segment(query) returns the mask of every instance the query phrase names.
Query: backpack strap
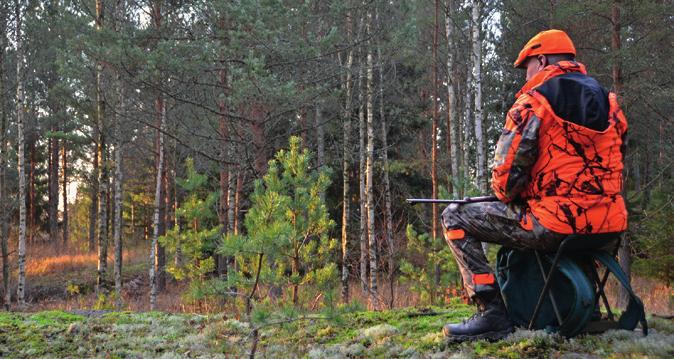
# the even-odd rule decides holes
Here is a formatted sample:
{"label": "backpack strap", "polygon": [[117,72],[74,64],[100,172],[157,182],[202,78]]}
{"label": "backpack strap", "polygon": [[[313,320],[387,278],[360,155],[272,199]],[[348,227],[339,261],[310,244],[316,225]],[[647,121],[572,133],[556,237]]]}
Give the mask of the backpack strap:
{"label": "backpack strap", "polygon": [[648,334],[648,325],[646,320],[644,306],[641,300],[634,292],[629,283],[629,281],[626,275],[613,256],[603,251],[597,251],[591,253],[592,258],[602,263],[615,277],[618,281],[627,291],[629,295],[629,302],[626,309],[620,317],[618,323],[620,328],[628,330],[634,330],[638,323],[641,323],[642,331],[645,336]]}

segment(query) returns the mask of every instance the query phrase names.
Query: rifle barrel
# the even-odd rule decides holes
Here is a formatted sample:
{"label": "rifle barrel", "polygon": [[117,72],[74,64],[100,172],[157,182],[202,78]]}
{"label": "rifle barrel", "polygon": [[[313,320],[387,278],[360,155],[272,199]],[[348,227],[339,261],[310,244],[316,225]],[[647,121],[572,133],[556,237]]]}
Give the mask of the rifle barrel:
{"label": "rifle barrel", "polygon": [[498,201],[498,198],[494,196],[480,196],[478,197],[466,197],[463,199],[432,199],[418,198],[406,199],[407,202],[411,204],[424,203],[422,204],[435,203],[440,204],[461,203],[465,204],[466,203],[487,202]]}

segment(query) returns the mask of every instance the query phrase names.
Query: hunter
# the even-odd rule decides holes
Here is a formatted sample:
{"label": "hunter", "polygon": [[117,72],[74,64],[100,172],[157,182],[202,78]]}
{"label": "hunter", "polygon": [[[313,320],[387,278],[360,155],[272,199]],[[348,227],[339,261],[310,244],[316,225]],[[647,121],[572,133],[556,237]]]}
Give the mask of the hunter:
{"label": "hunter", "polygon": [[624,200],[621,195],[623,160],[622,148],[627,122],[614,94],[607,91],[593,78],[587,75],[585,66],[575,60],[576,50],[571,38],[562,30],[548,30],[539,33],[529,40],[519,54],[513,66],[526,70],[526,83],[516,95],[516,101],[509,111],[495,151],[491,186],[499,201],[449,205],[442,214],[444,236],[457,261],[467,293],[478,306],[478,313],[462,323],[443,326],[443,333],[453,341],[484,339],[496,340],[505,337],[515,329],[508,316],[493,272],[482,249],[481,241],[518,249],[554,251],[566,235],[576,233],[586,234],[620,232],[627,228],[627,213]]}

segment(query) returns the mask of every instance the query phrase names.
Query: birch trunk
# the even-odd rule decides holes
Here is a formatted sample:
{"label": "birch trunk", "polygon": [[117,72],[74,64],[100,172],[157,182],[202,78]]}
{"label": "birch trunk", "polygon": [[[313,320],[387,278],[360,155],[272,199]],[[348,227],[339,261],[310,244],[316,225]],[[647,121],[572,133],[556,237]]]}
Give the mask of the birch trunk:
{"label": "birch trunk", "polygon": [[[366,83],[367,93],[367,148],[366,171],[367,220],[368,230],[369,261],[370,267],[369,304],[373,310],[379,310],[378,289],[377,244],[376,246],[375,225],[373,184],[374,150],[374,121],[373,117],[374,111],[373,105],[374,99],[373,68],[373,62],[372,45],[370,40],[367,41],[367,79]],[[367,13],[366,32],[367,36],[371,36],[372,32],[372,15],[369,9]]]}
{"label": "birch trunk", "polygon": [[[485,135],[483,129],[484,118],[482,103],[481,74],[481,54],[482,50],[481,37],[481,15],[482,7],[481,0],[473,0],[472,5],[472,45],[474,97],[474,116],[475,136],[477,151],[477,157],[478,161],[477,165],[478,189],[482,195],[486,195],[488,190],[487,185],[488,183],[486,171],[486,156]],[[482,247],[486,257],[488,254],[489,244],[486,242],[482,242]]]}
{"label": "birch trunk", "polygon": [[161,121],[158,133],[159,140],[158,153],[158,162],[156,178],[155,199],[153,221],[153,232],[150,258],[151,266],[149,275],[150,277],[150,310],[156,310],[156,301],[158,290],[158,279],[159,263],[157,255],[160,220],[160,209],[162,199],[161,195],[162,189],[162,182],[164,162],[164,132],[166,124],[166,120],[165,107],[162,107]]}
{"label": "birch trunk", "polygon": [[475,135],[478,161],[477,166],[478,187],[482,195],[487,194],[486,158],[485,135],[483,129],[484,119],[482,101],[481,76],[481,59],[482,55],[481,30],[481,17],[482,5],[481,0],[473,0],[472,15],[472,35],[473,81],[475,94],[474,97],[474,117]]}
{"label": "birch trunk", "polygon": [[[107,254],[108,241],[107,234],[107,189],[108,179],[106,157],[107,151],[105,141],[105,123],[104,119],[105,105],[102,90],[103,62],[99,59],[96,63],[96,89],[97,103],[96,110],[98,134],[98,147],[97,149],[99,162],[98,183],[98,255],[97,278],[96,290],[99,294],[102,290],[106,290]],[[103,0],[96,0],[96,17],[95,22],[97,32],[102,30],[104,14]]]}
{"label": "birch trunk", "polygon": [[[341,294],[343,303],[348,303],[349,299],[349,280],[348,258],[349,254],[348,247],[348,227],[350,215],[350,200],[349,171],[351,160],[350,136],[351,134],[351,119],[352,75],[351,71],[353,59],[353,50],[350,48],[347,55],[346,63],[344,87],[345,93],[345,103],[343,117],[343,150],[342,173],[343,178],[342,211],[341,244],[342,256],[341,280],[342,290]],[[352,14],[348,11],[346,20],[347,40],[348,44],[351,44],[352,30]]]}
{"label": "birch trunk", "polygon": [[360,214],[360,276],[361,286],[364,292],[368,291],[368,236],[367,231],[368,227],[367,222],[366,193],[365,191],[366,173],[366,152],[365,154],[366,138],[365,107],[365,99],[363,85],[363,78],[364,76],[362,62],[359,67],[359,157],[359,192]]}
{"label": "birch trunk", "polygon": [[462,181],[459,165],[458,147],[459,141],[459,122],[457,118],[457,109],[456,86],[454,56],[455,47],[454,46],[454,25],[452,16],[455,10],[455,0],[448,0],[447,5],[448,11],[445,16],[446,36],[448,52],[447,53],[447,93],[448,97],[447,102],[447,130],[449,134],[447,141],[447,152],[449,155],[449,162],[451,177],[448,185],[448,189],[454,198],[460,198],[462,194],[459,189]]}
{"label": "birch trunk", "polygon": [[16,25],[15,36],[15,40],[17,52],[16,71],[17,90],[16,91],[16,103],[18,147],[19,197],[19,227],[18,250],[18,273],[17,300],[19,307],[25,307],[25,280],[26,270],[25,266],[26,248],[26,207],[25,154],[24,148],[25,144],[24,129],[24,100],[22,71],[22,67],[25,60],[22,38],[22,17],[21,10],[22,2],[19,0],[15,0],[15,21]]}

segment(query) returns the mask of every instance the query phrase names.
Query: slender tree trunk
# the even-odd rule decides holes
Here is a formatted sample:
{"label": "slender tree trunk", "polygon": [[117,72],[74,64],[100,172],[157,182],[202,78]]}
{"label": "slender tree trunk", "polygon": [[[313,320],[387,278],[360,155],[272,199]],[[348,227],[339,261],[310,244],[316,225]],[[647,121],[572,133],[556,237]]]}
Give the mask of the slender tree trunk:
{"label": "slender tree trunk", "polygon": [[467,60],[466,79],[464,91],[464,99],[463,103],[464,113],[462,124],[463,129],[460,133],[463,137],[461,141],[463,154],[462,159],[463,177],[464,183],[462,187],[465,196],[465,194],[469,180],[472,176],[470,164],[474,162],[474,156],[471,155],[470,149],[473,136],[473,122],[471,118],[472,114],[472,73],[470,61],[471,56],[466,56]]}
{"label": "slender tree trunk", "polygon": [[[350,48],[347,55],[346,64],[346,78],[344,82],[345,92],[345,103],[343,117],[343,153],[342,170],[343,182],[342,205],[342,226],[341,230],[342,268],[341,279],[342,291],[341,296],[344,303],[349,302],[349,276],[348,259],[349,255],[348,246],[348,228],[350,216],[350,201],[349,170],[351,162],[351,145],[350,141],[351,129],[351,119],[352,75],[351,71],[353,60],[353,50]],[[351,43],[352,29],[352,14],[348,11],[346,20],[347,36],[347,40],[349,44]]]}
{"label": "slender tree trunk", "polygon": [[161,195],[162,189],[162,182],[164,162],[164,131],[166,124],[165,108],[162,107],[163,111],[159,130],[158,162],[156,180],[154,214],[152,243],[150,257],[151,266],[150,271],[150,284],[151,288],[150,293],[150,310],[156,310],[156,301],[158,290],[158,273],[160,269],[157,253],[157,249],[160,247],[158,242],[160,221],[160,208],[162,204],[162,199]]}
{"label": "slender tree trunk", "polygon": [[[98,231],[98,263],[97,282],[96,289],[99,293],[107,290],[106,282],[107,262],[107,249],[108,245],[107,230],[107,194],[108,190],[107,186],[108,182],[107,165],[107,150],[105,141],[105,122],[104,118],[105,106],[104,98],[102,92],[103,88],[103,62],[99,59],[96,63],[97,122],[98,132],[98,158],[100,162],[99,166],[98,181],[98,216],[99,220]],[[96,0],[96,30],[100,32],[102,30],[104,15],[104,5],[102,0]]]}
{"label": "slender tree trunk", "polygon": [[461,176],[461,171],[459,167],[458,149],[459,137],[459,122],[457,118],[457,106],[454,55],[455,48],[454,43],[454,25],[452,16],[454,15],[455,7],[455,0],[448,0],[447,5],[448,11],[445,18],[447,46],[448,50],[447,55],[447,89],[448,93],[447,110],[447,130],[449,134],[447,138],[447,152],[449,155],[449,170],[452,175],[448,184],[448,189],[454,198],[460,198],[461,194],[459,188],[459,183],[462,181]]}
{"label": "slender tree trunk", "polygon": [[483,128],[483,115],[481,85],[481,25],[480,21],[481,11],[481,0],[472,0],[472,15],[471,19],[472,37],[472,68],[474,95],[474,120],[475,136],[477,151],[477,173],[478,187],[481,193],[485,194],[487,190],[487,185],[485,167],[485,152]]}
{"label": "slender tree trunk", "polygon": [[[50,138],[48,141],[49,145],[48,158],[49,156],[48,193],[49,240],[51,244],[58,245],[57,235],[58,237],[58,217],[59,187],[59,153],[60,155],[58,139],[54,138]],[[56,114],[57,110],[54,106],[50,106],[50,110],[52,114]],[[51,131],[57,131],[57,126],[52,123]]]}
{"label": "slender tree trunk", "polygon": [[[0,98],[0,199],[0,250],[2,258],[3,291],[4,295],[3,300],[3,307],[7,312],[10,308],[11,302],[10,271],[8,237],[9,206],[10,198],[7,194],[5,185],[6,181],[7,147],[7,116],[8,110],[7,103],[4,98]],[[9,16],[9,6],[4,5],[0,7],[0,93],[5,93],[4,68],[6,56],[7,36],[7,23]]]}
{"label": "slender tree trunk", "polygon": [[19,198],[19,228],[18,251],[18,273],[17,300],[19,307],[25,307],[26,271],[25,265],[26,261],[26,200],[25,165],[25,154],[24,148],[25,144],[24,131],[24,110],[23,73],[22,65],[24,61],[24,51],[22,37],[22,16],[21,11],[22,2],[19,0],[15,0],[15,21],[16,25],[15,36],[16,50],[17,48],[16,75],[17,86],[16,95],[16,103],[18,146]]}
{"label": "slender tree trunk", "polygon": [[362,290],[367,292],[368,288],[368,248],[366,194],[365,190],[366,174],[366,153],[365,149],[366,143],[365,100],[363,85],[363,78],[364,76],[362,62],[359,67],[359,145],[359,192],[360,214],[360,277]]}
{"label": "slender tree trunk", "polygon": [[240,205],[244,178],[242,172],[238,170],[236,178],[236,188],[234,198],[234,213],[233,217],[234,219],[234,223],[233,230],[235,235],[238,235],[240,233],[241,211]]}
{"label": "slender tree trunk", "polygon": [[[391,195],[389,172],[387,127],[384,98],[384,69],[382,59],[381,46],[377,45],[377,66],[379,70],[379,110],[381,126],[382,156],[383,167],[384,203],[385,238],[387,247],[389,252],[387,264],[388,264],[389,297],[389,309],[392,309],[395,301],[395,287],[394,282],[396,251],[393,239],[393,233]],[[378,9],[377,7],[376,18],[376,23],[381,26]]]}
{"label": "slender tree trunk", "polygon": [[[315,105],[315,114],[314,121],[315,119],[316,139],[316,160],[317,168],[322,168],[325,164],[325,128],[323,124],[321,105],[319,100]],[[321,191],[319,194],[321,202],[325,203],[325,192]]]}
{"label": "slender tree trunk", "polygon": [[[371,40],[367,41],[367,82],[366,86],[367,92],[367,144],[366,177],[367,215],[370,274],[369,303],[371,308],[375,310],[379,310],[378,289],[378,278],[377,247],[375,231],[375,215],[373,185],[374,157],[374,110],[373,106],[374,98],[373,59]],[[372,32],[372,15],[369,9],[367,13],[366,32],[367,36],[371,36]]]}
{"label": "slender tree trunk", "polygon": [[[431,68],[432,66],[431,79],[431,84],[432,88],[431,95],[432,120],[431,139],[431,168],[432,198],[436,199],[438,195],[437,170],[437,147],[438,125],[439,114],[438,91],[437,57],[439,21],[439,0],[435,0],[433,38]],[[437,238],[438,212],[437,203],[432,203],[432,214],[431,233],[433,244],[437,251],[438,242]],[[441,272],[440,263],[436,262],[434,270],[434,282],[435,286],[440,286]]]}
{"label": "slender tree trunk", "polygon": [[27,217],[28,224],[27,225],[27,239],[30,244],[34,241],[35,227],[35,219],[37,218],[36,197],[35,185],[36,181],[35,179],[36,165],[36,150],[35,137],[31,130],[28,134],[28,137],[24,131],[24,137],[27,137],[29,156],[28,194],[27,205],[28,212]]}
{"label": "slender tree trunk", "polygon": [[[114,180],[114,213],[113,218],[114,258],[114,272],[116,307],[119,311],[122,306],[122,281],[123,245],[122,241],[123,217],[123,151],[123,146],[121,125],[121,121],[126,114],[126,106],[123,85],[121,81],[121,75],[117,71],[115,84],[117,92],[118,111],[120,111],[122,115],[115,115],[114,122],[115,137],[114,154],[115,169]],[[116,5],[115,31],[121,32],[124,20],[126,19],[126,0],[119,0]]]}
{"label": "slender tree trunk", "polygon": [[68,247],[68,219],[69,221],[68,214],[68,178],[67,155],[67,148],[64,140],[64,142],[61,149],[62,153],[62,185],[63,183],[62,192],[63,208],[62,231],[62,239],[64,247]]}
{"label": "slender tree trunk", "polygon": [[[623,81],[622,76],[621,34],[620,36],[621,29],[620,0],[614,0],[611,9],[611,47],[613,52],[612,65],[612,80],[613,84],[612,89],[621,100],[622,98]],[[631,282],[631,264],[632,260],[629,240],[629,236],[623,236],[621,244],[619,248],[618,255],[619,264]],[[625,309],[629,301],[629,294],[625,288],[619,285],[618,302],[618,306]]]}
{"label": "slender tree trunk", "polygon": [[482,54],[481,31],[481,19],[482,5],[481,0],[473,0],[472,15],[472,40],[473,74],[473,82],[475,94],[474,99],[474,111],[475,135],[478,161],[477,166],[478,187],[482,195],[487,193],[486,156],[485,135],[483,129],[483,125],[484,121],[483,116],[482,100],[481,77],[481,60]]}
{"label": "slender tree trunk", "polygon": [[[230,160],[231,153],[229,140],[229,128],[226,115],[227,109],[228,86],[227,81],[227,63],[223,53],[221,55],[218,76],[218,83],[221,93],[217,104],[219,111],[219,129],[221,141],[221,146],[220,153],[221,157],[220,172],[220,179],[219,222],[221,226],[221,234],[224,235],[228,233],[230,228],[230,195],[232,182],[230,178],[230,169],[228,164]],[[217,274],[222,277],[227,275],[229,259],[221,256],[217,255]],[[222,13],[218,20],[218,28],[224,34],[226,30],[226,21],[225,17]],[[228,41],[224,38],[220,41],[220,45],[223,51]]]}
{"label": "slender tree trunk", "polygon": [[[474,117],[475,135],[477,151],[477,169],[478,189],[482,195],[486,195],[488,191],[487,187],[488,183],[486,168],[486,155],[485,134],[483,130],[484,118],[482,103],[481,72],[482,43],[481,42],[481,19],[482,5],[481,0],[472,0],[472,17],[471,21],[472,31],[473,83],[475,92],[474,99]],[[489,245],[487,242],[482,242],[483,252],[488,256]]]}
{"label": "slender tree trunk", "polygon": [[[90,252],[94,252],[96,248],[96,235],[98,215],[98,199],[99,183],[98,179],[99,163],[98,151],[97,148],[94,152],[94,157],[92,163],[92,169],[90,195],[89,220],[89,225],[88,248]],[[95,138],[98,139],[98,133],[99,129],[95,128]],[[97,142],[95,145],[98,146]]]}

